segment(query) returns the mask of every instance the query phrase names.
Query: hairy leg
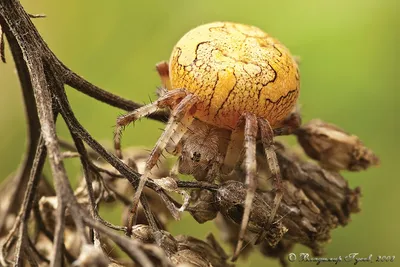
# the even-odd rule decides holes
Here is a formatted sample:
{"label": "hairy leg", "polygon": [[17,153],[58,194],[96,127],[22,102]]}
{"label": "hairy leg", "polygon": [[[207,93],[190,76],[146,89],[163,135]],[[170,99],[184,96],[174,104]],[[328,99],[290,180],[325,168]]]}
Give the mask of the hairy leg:
{"label": "hairy leg", "polygon": [[[197,98],[191,94],[188,94],[173,110],[170,118],[162,134],[158,140],[149,157],[146,162],[145,169],[141,177],[133,199],[132,205],[132,209],[134,216],[135,216],[140,197],[143,189],[151,170],[156,164],[162,152],[166,147],[168,143],[172,136],[176,134],[176,131],[182,121],[187,121],[187,124],[194,119],[193,115],[195,112]],[[184,132],[180,134],[183,136]],[[136,220],[132,220],[133,223]]]}
{"label": "hairy leg", "polygon": [[175,132],[171,137],[168,142],[166,146],[166,151],[171,154],[174,155],[178,155],[180,154],[182,150],[182,146],[181,141],[184,135],[189,131],[190,131],[189,127],[192,123],[195,117],[191,116],[184,116],[179,122],[176,129],[175,128]]}
{"label": "hairy leg", "polygon": [[139,108],[125,115],[119,116],[117,119],[116,127],[114,137],[114,146],[116,154],[119,158],[122,158],[121,145],[121,136],[123,128],[127,125],[136,120],[146,116],[156,111],[160,108],[175,106],[179,101],[187,95],[187,92],[183,89],[178,89],[171,91],[164,95],[154,102],[145,106]]}
{"label": "hairy leg", "polygon": [[247,187],[246,197],[244,204],[244,210],[237,245],[233,256],[232,261],[236,260],[243,247],[243,243],[249,219],[253,201],[257,187],[256,172],[257,172],[256,159],[256,141],[258,129],[256,116],[252,114],[244,114],[245,121],[244,136],[245,160],[245,164],[246,178],[245,183]]}
{"label": "hairy leg", "polygon": [[179,166],[181,158],[179,157],[172,167],[169,174],[170,177],[176,180],[178,179],[179,171]]}
{"label": "hairy leg", "polygon": [[258,122],[261,136],[261,140],[264,147],[265,153],[270,171],[271,171],[272,179],[275,189],[275,196],[273,205],[269,219],[267,223],[267,227],[271,226],[283,196],[282,186],[282,180],[277,158],[276,154],[273,148],[273,141],[274,133],[268,121],[262,118],[258,118]]}
{"label": "hairy leg", "polygon": [[245,118],[241,118],[238,123],[235,129],[232,131],[224,160],[221,170],[223,174],[227,174],[231,173],[238,163],[242,154],[243,148],[244,139],[243,124]]}

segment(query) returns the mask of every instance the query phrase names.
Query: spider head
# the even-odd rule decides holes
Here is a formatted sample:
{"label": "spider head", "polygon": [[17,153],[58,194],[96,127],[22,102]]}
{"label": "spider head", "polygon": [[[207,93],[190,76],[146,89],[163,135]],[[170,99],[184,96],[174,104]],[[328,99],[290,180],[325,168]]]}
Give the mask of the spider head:
{"label": "spider head", "polygon": [[223,154],[220,148],[225,146],[228,139],[229,133],[227,130],[222,130],[195,119],[182,140],[182,145],[181,154],[179,160],[179,172],[185,174],[190,174],[194,176],[196,180],[204,180],[213,181],[215,177],[223,158]]}

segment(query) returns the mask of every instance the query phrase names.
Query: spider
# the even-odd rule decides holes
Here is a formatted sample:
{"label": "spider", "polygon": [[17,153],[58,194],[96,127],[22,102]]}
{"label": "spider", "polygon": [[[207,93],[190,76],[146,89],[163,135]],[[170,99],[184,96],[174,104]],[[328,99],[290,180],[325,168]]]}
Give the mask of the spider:
{"label": "spider", "polygon": [[[183,36],[174,47],[169,63],[163,62],[156,65],[164,89],[157,100],[118,118],[114,142],[117,156],[122,158],[121,147],[121,131],[128,124],[163,108],[171,109],[171,114],[163,132],[152,151],[148,159],[133,199],[133,208],[137,207],[142,190],[149,175],[163,151],[178,155],[182,153],[182,147],[187,145],[183,152],[190,152],[189,158],[200,166],[209,166],[198,170],[191,170],[197,172],[197,179],[214,180],[217,173],[228,173],[234,169],[243,153],[247,191],[238,242],[232,260],[236,260],[241,250],[257,185],[256,176],[256,143],[259,139],[263,145],[275,190],[274,203],[267,225],[271,226],[282,197],[281,177],[276,155],[273,149],[273,137],[278,134],[290,134],[299,124],[298,116],[292,114],[299,94],[300,84],[298,66],[294,58],[286,47],[257,27],[229,22],[215,22],[196,27]],[[201,140],[195,136],[205,130],[209,135]],[[189,149],[197,142],[197,148]],[[207,149],[200,153],[202,147]]]}

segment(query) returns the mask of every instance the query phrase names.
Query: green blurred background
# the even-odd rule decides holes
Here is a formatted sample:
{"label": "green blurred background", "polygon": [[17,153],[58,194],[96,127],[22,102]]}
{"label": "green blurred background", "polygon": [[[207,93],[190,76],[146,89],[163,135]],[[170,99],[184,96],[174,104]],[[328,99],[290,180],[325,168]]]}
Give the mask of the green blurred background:
{"label": "green blurred background", "polygon": [[[211,0],[195,1],[182,0],[176,1],[151,0],[145,1],[78,1],[24,0],[23,4],[29,13],[45,13],[47,18],[34,21],[42,35],[56,55],[69,67],[95,84],[112,92],[139,102],[148,103],[150,98],[155,99],[155,89],[159,82],[154,66],[158,62],[169,58],[173,45],[188,30],[200,24],[218,20],[232,21],[255,25],[268,32],[286,45],[292,53],[301,57],[301,78],[302,83],[300,100],[304,121],[319,118],[336,124],[359,137],[381,157],[381,166],[361,173],[344,173],[352,186],[362,186],[362,212],[352,216],[353,220],[347,227],[335,229],[331,243],[326,245],[328,257],[343,256],[356,251],[362,256],[374,255],[394,255],[399,257],[400,233],[399,227],[400,213],[399,170],[398,141],[394,136],[400,125],[395,116],[400,110],[397,104],[400,85],[398,63],[400,59],[399,47],[400,35],[399,0],[353,0],[253,1],[215,1]],[[8,48],[6,54],[9,64],[0,64],[0,122],[1,128],[0,149],[2,157],[0,162],[0,180],[17,168],[24,149],[25,129],[24,114],[19,83]],[[69,88],[68,92],[71,104],[81,122],[95,137],[106,145],[111,145],[114,120],[122,111],[101,104]],[[160,135],[161,124],[147,120],[143,120],[125,132],[124,146],[138,145],[150,148]],[[189,215],[185,214],[182,220],[169,226],[173,234],[184,233],[203,238],[214,226],[210,223],[197,227]],[[268,260],[255,253],[247,262],[240,262],[240,266],[279,266],[276,261]],[[72,160],[67,164],[74,179],[78,170],[79,162]],[[67,131],[63,125],[59,125],[59,136],[67,136]],[[305,247],[296,246],[295,252],[309,251]],[[400,266],[398,257],[392,266]],[[292,266],[308,265],[299,263]]]}

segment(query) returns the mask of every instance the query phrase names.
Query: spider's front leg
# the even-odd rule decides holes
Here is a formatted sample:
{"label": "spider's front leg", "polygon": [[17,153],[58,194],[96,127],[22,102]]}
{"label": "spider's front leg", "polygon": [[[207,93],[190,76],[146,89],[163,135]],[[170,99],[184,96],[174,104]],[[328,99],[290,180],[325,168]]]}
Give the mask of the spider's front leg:
{"label": "spider's front leg", "polygon": [[[146,162],[145,169],[141,177],[132,202],[132,214],[135,216],[140,197],[150,172],[157,162],[162,152],[171,141],[172,138],[177,144],[186,132],[188,127],[194,119],[193,115],[196,110],[197,97],[191,94],[189,94],[183,89],[177,89],[169,92],[153,103],[142,107],[117,119],[117,126],[114,144],[118,155],[122,156],[120,149],[120,133],[123,127],[131,122],[154,112],[159,108],[168,107],[173,107],[173,109],[169,120],[162,134],[158,140],[149,157]],[[132,223],[136,220],[129,220]]]}
{"label": "spider's front leg", "polygon": [[[246,178],[245,181],[247,188],[246,196],[244,204],[244,210],[237,245],[233,256],[231,261],[235,261],[238,257],[242,249],[245,235],[250,216],[253,201],[257,187],[256,172],[257,172],[256,159],[256,141],[258,129],[256,116],[250,113],[246,113],[243,117],[245,121],[244,134],[245,163]],[[237,131],[233,131],[232,137],[235,137]],[[236,140],[232,139],[231,140],[232,143],[236,142]]]}
{"label": "spider's front leg", "polygon": [[117,119],[115,132],[114,137],[114,146],[115,152],[118,157],[122,159],[121,145],[121,141],[122,131],[124,127],[137,120],[143,117],[145,117],[157,111],[158,109],[163,108],[174,106],[182,99],[187,95],[186,90],[182,89],[177,89],[169,92],[164,95],[154,102],[150,104],[146,105],[124,115],[118,117]]}

